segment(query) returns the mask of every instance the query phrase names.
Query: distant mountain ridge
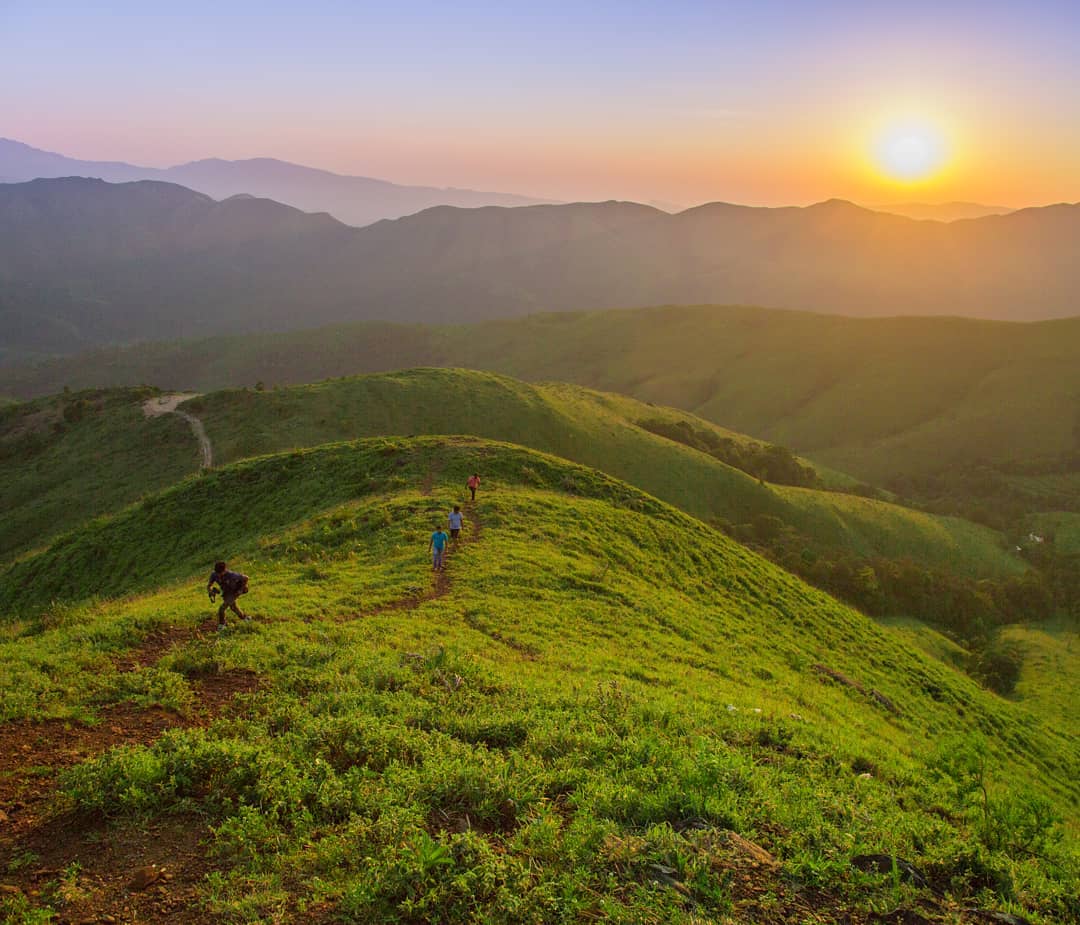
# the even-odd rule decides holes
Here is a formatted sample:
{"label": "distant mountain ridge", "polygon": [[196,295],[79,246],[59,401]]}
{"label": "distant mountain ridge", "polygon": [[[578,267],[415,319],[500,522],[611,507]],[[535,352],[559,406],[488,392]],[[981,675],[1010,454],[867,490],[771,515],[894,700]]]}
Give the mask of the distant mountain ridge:
{"label": "distant mountain ridge", "polygon": [[468,208],[492,205],[514,207],[551,201],[521,195],[463,189],[400,185],[385,180],[340,174],[265,157],[239,160],[208,158],[166,168],[144,167],[121,162],[85,161],[34,148],[18,141],[0,138],[0,182],[16,183],[45,178],[76,177],[99,178],[112,183],[152,180],[175,183],[221,200],[241,193],[271,199],[307,212],[327,212],[347,225],[364,226],[385,218],[396,218],[438,205],[449,205]]}
{"label": "distant mountain ridge", "polygon": [[514,317],[536,312],[669,304],[742,303],[860,316],[957,315],[1013,320],[1037,320],[1080,314],[1080,205],[1060,205],[953,223],[919,222],[833,200],[806,207],[769,209],[714,203],[672,215],[638,203],[616,202],[468,209],[445,206],[363,228],[349,227],[324,214],[308,214],[267,199],[239,196],[221,202],[179,186],[150,181],[122,184],[67,177],[0,186],[0,358],[10,362],[36,354],[61,354],[102,345],[233,332],[285,330],[359,320],[450,323]]}
{"label": "distant mountain ridge", "polygon": [[1009,207],[989,205],[970,202],[955,201],[942,203],[905,203],[867,206],[875,211],[886,212],[918,220],[930,220],[946,222],[987,217],[993,215],[1003,215],[1015,211]]}

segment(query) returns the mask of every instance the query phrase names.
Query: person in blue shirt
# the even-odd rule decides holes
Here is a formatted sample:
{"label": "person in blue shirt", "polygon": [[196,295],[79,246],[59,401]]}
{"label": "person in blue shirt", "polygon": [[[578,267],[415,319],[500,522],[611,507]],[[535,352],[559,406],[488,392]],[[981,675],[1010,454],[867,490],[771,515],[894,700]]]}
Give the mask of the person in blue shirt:
{"label": "person in blue shirt", "polygon": [[230,609],[242,620],[250,620],[238,607],[236,602],[239,596],[248,592],[248,576],[238,572],[228,570],[225,561],[217,561],[208,581],[207,589],[211,602],[215,601],[217,590],[213,587],[216,583],[222,592],[222,603],[218,611],[218,626],[219,632],[226,627],[225,614],[226,610]]}
{"label": "person in blue shirt", "polygon": [[436,527],[435,531],[432,535],[429,544],[429,550],[433,555],[433,571],[443,570],[445,566],[445,556],[446,548],[449,538],[447,534],[440,525]]}

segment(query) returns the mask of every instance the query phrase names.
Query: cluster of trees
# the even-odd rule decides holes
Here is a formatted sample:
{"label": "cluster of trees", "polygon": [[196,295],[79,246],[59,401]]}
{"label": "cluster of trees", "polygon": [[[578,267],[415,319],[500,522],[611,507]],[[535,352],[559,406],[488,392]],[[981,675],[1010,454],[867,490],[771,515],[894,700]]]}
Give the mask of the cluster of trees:
{"label": "cluster of trees", "polygon": [[1023,653],[999,640],[998,630],[1008,624],[1041,619],[1065,611],[1080,620],[1080,556],[1064,557],[1045,550],[1037,567],[1015,577],[976,580],[944,569],[930,567],[909,560],[858,556],[842,550],[824,550],[773,515],[757,515],[750,523],[720,526],[729,534],[815,586],[873,616],[911,616],[937,627],[973,653],[966,669],[986,685],[1004,694],[1012,691],[1018,679]]}
{"label": "cluster of trees", "polygon": [[658,418],[639,421],[638,425],[648,431],[705,453],[756,478],[773,483],[805,487],[819,487],[819,479],[814,469],[800,462],[788,448],[778,445],[746,441],[742,442],[721,436],[710,429],[698,426],[686,419],[673,421]]}
{"label": "cluster of trees", "polygon": [[931,475],[909,476],[893,479],[888,487],[909,505],[934,513],[958,516],[980,523],[1002,532],[1010,532],[1029,514],[1039,510],[1080,511],[1080,499],[1067,492],[1053,492],[1043,487],[1037,496],[1016,482],[1013,476],[1039,476],[1080,472],[1080,452],[1053,459],[991,466],[984,464],[957,467]]}

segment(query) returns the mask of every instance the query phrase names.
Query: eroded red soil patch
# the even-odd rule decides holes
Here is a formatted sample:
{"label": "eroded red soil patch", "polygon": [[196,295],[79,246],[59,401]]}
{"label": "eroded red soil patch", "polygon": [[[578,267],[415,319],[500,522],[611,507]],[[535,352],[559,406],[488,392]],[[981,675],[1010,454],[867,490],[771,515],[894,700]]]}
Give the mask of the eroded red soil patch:
{"label": "eroded red soil patch", "polygon": [[[0,725],[0,881],[6,894],[16,890],[36,905],[43,902],[64,909],[64,922],[211,921],[196,910],[194,893],[208,869],[198,842],[206,835],[205,826],[193,820],[156,822],[149,828],[115,828],[75,818],[55,798],[56,777],[62,770],[121,745],[150,745],[170,728],[206,726],[238,695],[258,688],[258,676],[246,671],[229,671],[194,681],[195,705],[187,716],[159,708],[143,709],[128,703],[103,708],[95,725],[60,720],[12,722]],[[129,657],[132,668],[149,665],[181,640],[169,631],[154,638]],[[144,868],[160,871],[138,890],[131,883]]]}
{"label": "eroded red soil patch", "polygon": [[91,725],[66,720],[18,721],[0,724],[0,811],[5,815],[0,817],[0,861],[5,840],[22,828],[21,822],[25,817],[33,818],[38,804],[52,793],[56,775],[60,770],[93,757],[119,745],[153,743],[167,728],[201,726],[211,721],[236,694],[256,690],[258,677],[246,671],[231,671],[203,678],[194,683],[195,707],[189,715],[183,715],[159,708],[142,709],[132,704],[120,704],[103,708],[96,723]]}
{"label": "eroded red soil patch", "polygon": [[170,818],[143,825],[110,826],[64,814],[41,824],[19,839],[23,858],[35,858],[17,877],[17,886],[35,905],[46,904],[58,911],[60,923],[207,923],[216,919],[203,908],[199,894],[203,880],[214,868],[202,844],[209,832],[198,818]]}

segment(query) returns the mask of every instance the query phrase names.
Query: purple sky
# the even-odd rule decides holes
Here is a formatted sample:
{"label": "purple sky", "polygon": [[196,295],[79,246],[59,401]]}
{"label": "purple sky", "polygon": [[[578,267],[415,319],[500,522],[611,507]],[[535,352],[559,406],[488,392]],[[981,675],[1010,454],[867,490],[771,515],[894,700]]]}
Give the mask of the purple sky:
{"label": "purple sky", "polygon": [[[75,157],[122,160],[159,167],[202,157],[272,156],[339,171],[413,183],[493,189],[566,199],[632,198],[688,204],[715,199],[764,204],[803,203],[836,195],[870,202],[964,199],[1014,206],[1080,198],[1080,3],[1049,0],[1024,3],[831,2],[657,3],[622,2],[521,4],[201,2],[177,4],[0,0],[0,135]],[[914,183],[890,178],[875,156],[875,145],[895,124],[931,125],[947,151],[941,169]]]}

